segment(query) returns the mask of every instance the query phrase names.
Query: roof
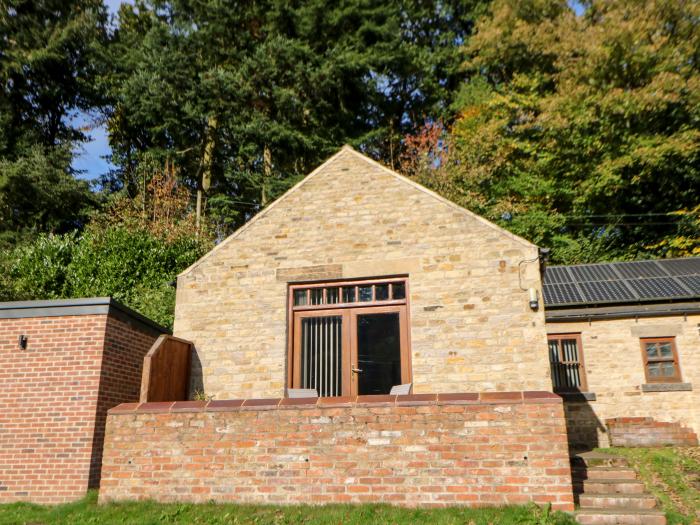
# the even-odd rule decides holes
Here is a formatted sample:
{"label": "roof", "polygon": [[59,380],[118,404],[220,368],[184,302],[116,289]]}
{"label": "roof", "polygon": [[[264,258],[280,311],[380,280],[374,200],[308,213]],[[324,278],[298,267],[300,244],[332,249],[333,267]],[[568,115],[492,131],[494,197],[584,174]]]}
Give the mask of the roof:
{"label": "roof", "polygon": [[550,309],[588,305],[602,305],[682,301],[690,301],[700,299],[700,257],[671,259],[589,264],[566,266],[550,266],[545,268],[543,278],[543,291],[545,307]]}
{"label": "roof", "polygon": [[223,247],[247,230],[258,221],[267,215],[269,211],[275,208],[289,196],[344,155],[351,154],[357,162],[369,164],[380,169],[404,183],[432,197],[443,204],[478,221],[501,234],[527,247],[536,248],[538,246],[523,238],[518,236],[465,208],[449,200],[408,178],[403,176],[361,153],[357,151],[348,145],[344,145],[341,149],[314,170],[298,183],[276,200],[266,207],[246,223],[201,258],[179,274],[179,276],[187,274]]}
{"label": "roof", "polygon": [[65,299],[0,302],[0,319],[8,319],[42,317],[49,317],[99,314],[107,315],[116,310],[162,333],[170,333],[170,331],[134,310],[109,297],[95,297],[91,298],[79,298]]}

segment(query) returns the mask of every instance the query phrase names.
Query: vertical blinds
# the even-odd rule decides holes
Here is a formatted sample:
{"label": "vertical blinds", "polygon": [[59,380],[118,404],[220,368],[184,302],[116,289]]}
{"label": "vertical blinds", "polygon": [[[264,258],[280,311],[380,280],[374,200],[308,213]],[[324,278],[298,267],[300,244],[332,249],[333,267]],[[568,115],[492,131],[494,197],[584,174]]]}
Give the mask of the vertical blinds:
{"label": "vertical blinds", "polygon": [[315,388],[321,397],[339,396],[342,392],[341,362],[342,356],[342,316],[325,316],[323,317],[311,317],[302,319],[301,328],[301,378],[302,388]]}

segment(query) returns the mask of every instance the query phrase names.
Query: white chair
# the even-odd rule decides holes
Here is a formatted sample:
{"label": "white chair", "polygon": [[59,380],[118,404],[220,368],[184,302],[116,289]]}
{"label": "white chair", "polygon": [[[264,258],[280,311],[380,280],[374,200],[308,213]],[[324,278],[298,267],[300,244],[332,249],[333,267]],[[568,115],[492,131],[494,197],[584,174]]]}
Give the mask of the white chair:
{"label": "white chair", "polygon": [[412,383],[408,383],[406,384],[402,384],[393,386],[390,391],[390,395],[410,395],[412,387]]}
{"label": "white chair", "polygon": [[319,397],[317,390],[312,388],[310,389],[293,389],[291,388],[287,390],[289,398],[314,398]]}

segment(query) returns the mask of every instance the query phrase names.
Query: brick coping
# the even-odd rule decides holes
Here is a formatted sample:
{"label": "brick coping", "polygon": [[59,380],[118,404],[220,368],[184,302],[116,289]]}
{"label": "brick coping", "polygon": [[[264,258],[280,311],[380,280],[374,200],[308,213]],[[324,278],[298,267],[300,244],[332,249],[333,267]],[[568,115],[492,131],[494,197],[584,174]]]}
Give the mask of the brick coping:
{"label": "brick coping", "polygon": [[517,391],[511,392],[453,393],[426,394],[346,396],[323,398],[278,398],[256,399],[232,399],[228,400],[125,403],[108,410],[110,415],[124,415],[146,413],[213,412],[224,412],[287,409],[374,407],[392,407],[438,405],[552,403],[561,403],[562,399],[559,395],[546,391]]}

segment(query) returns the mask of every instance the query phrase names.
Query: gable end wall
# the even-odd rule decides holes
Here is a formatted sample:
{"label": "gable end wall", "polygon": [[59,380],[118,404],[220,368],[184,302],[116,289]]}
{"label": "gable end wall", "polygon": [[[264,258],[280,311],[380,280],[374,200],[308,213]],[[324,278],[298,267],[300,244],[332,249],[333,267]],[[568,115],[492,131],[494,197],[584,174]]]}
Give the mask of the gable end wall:
{"label": "gable end wall", "polygon": [[[289,282],[398,275],[409,275],[412,361],[414,392],[550,389],[543,313],[529,310],[527,293],[519,289],[518,262],[537,257],[537,248],[391,173],[346,148],[260,216],[179,277],[174,335],[194,342],[197,352],[193,366],[193,387],[201,387],[216,399],[282,396],[286,385],[287,341],[287,291]],[[523,286],[540,288],[538,263],[523,264]]]}

